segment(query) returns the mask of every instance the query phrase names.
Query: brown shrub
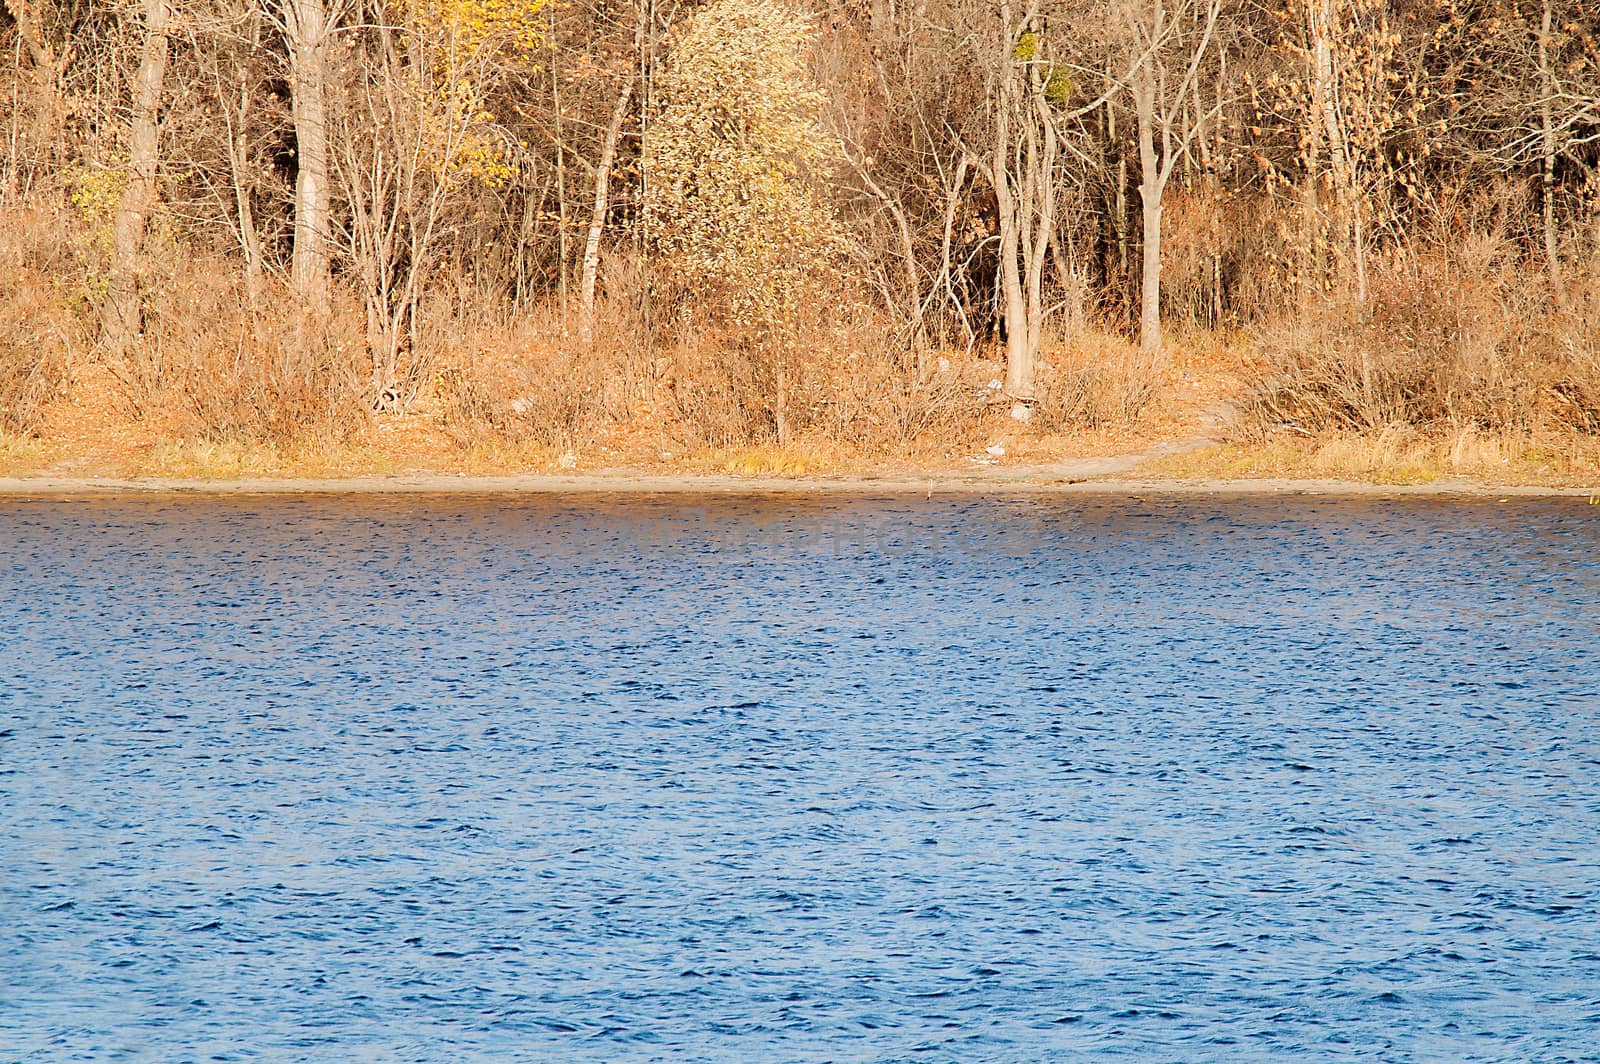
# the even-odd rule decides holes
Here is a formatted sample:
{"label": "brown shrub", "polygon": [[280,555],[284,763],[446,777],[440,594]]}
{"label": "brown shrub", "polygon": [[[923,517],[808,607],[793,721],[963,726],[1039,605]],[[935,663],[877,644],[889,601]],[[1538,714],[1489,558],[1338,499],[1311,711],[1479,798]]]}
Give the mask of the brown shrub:
{"label": "brown shrub", "polygon": [[[70,363],[64,336],[48,311],[40,312],[30,291],[33,286],[17,286],[0,299],[0,435],[33,435],[40,431],[43,408],[53,398],[62,394],[70,377]],[[0,279],[0,288],[8,283]]]}
{"label": "brown shrub", "polygon": [[992,364],[932,356],[924,357],[921,367],[909,361],[854,351],[816,365],[815,370],[827,387],[827,397],[814,423],[815,432],[861,453],[906,455],[948,450],[967,440],[990,405],[991,392],[984,385],[995,373]]}
{"label": "brown shrub", "polygon": [[447,322],[439,316],[419,349],[435,368],[444,424],[463,445],[496,436],[513,440],[530,440],[552,448],[575,449],[589,442],[606,419],[613,403],[622,399],[608,370],[612,368],[614,348],[601,345],[585,353],[564,333],[559,315],[553,312],[508,320],[479,308]]}
{"label": "brown shrub", "polygon": [[33,435],[41,430],[41,418],[45,405],[64,391],[70,378],[72,352],[83,344],[82,328],[49,272],[61,243],[59,228],[45,211],[16,211],[0,214],[0,434]]}
{"label": "brown shrub", "polygon": [[1119,337],[1095,331],[1084,331],[1073,336],[1041,369],[1035,418],[1041,430],[1056,431],[1132,423],[1138,420],[1155,397],[1161,383],[1162,359],[1140,351],[1137,346]]}
{"label": "brown shrub", "polygon": [[1536,420],[1540,424],[1592,436],[1600,436],[1600,277],[1595,277],[1571,294],[1569,305],[1550,317],[1539,335],[1536,357],[1541,369],[1541,383]]}
{"label": "brown shrub", "polygon": [[1593,322],[1578,312],[1556,312],[1540,278],[1512,269],[1494,237],[1481,234],[1463,241],[1453,253],[1435,255],[1419,264],[1375,273],[1367,303],[1336,297],[1307,308],[1295,319],[1260,335],[1261,363],[1241,424],[1247,435],[1261,436],[1282,428],[1310,435],[1332,431],[1369,433],[1400,425],[1433,432],[1464,429],[1518,434],[1555,423],[1589,433],[1600,429],[1600,361],[1596,355]]}
{"label": "brown shrub", "polygon": [[1176,325],[1192,329],[1216,329],[1228,324],[1261,320],[1282,311],[1291,252],[1285,238],[1295,230],[1295,210],[1273,202],[1268,194],[1233,191],[1213,179],[1204,179],[1187,186],[1174,185],[1164,209],[1161,282],[1164,316]]}
{"label": "brown shrub", "polygon": [[362,328],[354,309],[335,297],[333,309],[324,316],[303,311],[289,293],[275,287],[252,300],[239,280],[224,264],[199,262],[184,267],[171,283],[147,298],[143,341],[116,366],[134,416],[166,420],[176,434],[190,438],[320,446],[346,442],[367,426],[370,409]]}
{"label": "brown shrub", "polygon": [[670,404],[676,438],[689,446],[729,447],[776,439],[777,431],[773,367],[741,350],[712,341],[679,344],[667,350],[660,362],[660,385]]}

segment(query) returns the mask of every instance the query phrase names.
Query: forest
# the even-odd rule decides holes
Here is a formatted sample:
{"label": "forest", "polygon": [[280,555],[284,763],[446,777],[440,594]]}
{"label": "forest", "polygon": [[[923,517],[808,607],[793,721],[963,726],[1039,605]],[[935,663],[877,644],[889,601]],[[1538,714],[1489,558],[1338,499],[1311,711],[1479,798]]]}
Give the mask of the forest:
{"label": "forest", "polygon": [[370,467],[424,460],[456,468],[559,468],[662,461],[759,472],[956,458],[1003,437],[1015,456],[1173,432],[1189,385],[1226,410],[1226,438],[1212,465],[1381,474],[1399,469],[1574,476],[1600,472],[1600,9],[1590,0],[26,0],[0,3],[0,391],[0,465],[42,469],[71,449],[122,448],[125,469],[310,468],[319,454]]}

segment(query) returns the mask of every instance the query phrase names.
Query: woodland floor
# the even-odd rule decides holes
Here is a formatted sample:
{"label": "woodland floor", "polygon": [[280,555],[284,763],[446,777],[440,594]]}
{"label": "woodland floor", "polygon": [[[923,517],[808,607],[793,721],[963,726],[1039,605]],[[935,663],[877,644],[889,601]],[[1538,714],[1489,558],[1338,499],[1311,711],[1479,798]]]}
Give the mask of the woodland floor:
{"label": "woodland floor", "polygon": [[577,453],[500,441],[465,443],[446,425],[440,400],[424,392],[404,413],[377,414],[363,439],[336,448],[299,449],[175,439],[170,424],[129,416],[115,377],[97,363],[78,368],[68,392],[47,408],[43,431],[34,439],[0,438],[0,493],[60,493],[146,489],[237,492],[392,491],[1006,491],[1013,490],[1274,492],[1281,491],[1476,493],[1553,492],[1583,495],[1600,489],[1600,449],[1567,441],[1494,448],[1465,462],[1430,459],[1424,451],[1295,438],[1249,443],[1232,438],[1231,423],[1245,377],[1243,367],[1223,350],[1175,350],[1159,393],[1136,425],[1046,434],[997,414],[968,437],[968,447],[905,457],[864,457],[816,440],[789,448],[693,449],[673,444],[669,426],[658,423],[647,408],[630,422],[603,429],[594,444]]}

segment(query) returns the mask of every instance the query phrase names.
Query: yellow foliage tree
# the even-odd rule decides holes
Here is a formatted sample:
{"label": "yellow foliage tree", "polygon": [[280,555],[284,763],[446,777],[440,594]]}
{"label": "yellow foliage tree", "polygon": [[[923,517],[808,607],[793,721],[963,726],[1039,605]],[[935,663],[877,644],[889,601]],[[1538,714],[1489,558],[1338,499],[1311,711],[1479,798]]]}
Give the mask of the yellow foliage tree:
{"label": "yellow foliage tree", "polygon": [[545,0],[407,0],[414,23],[468,53],[487,51],[525,58],[537,52],[543,45],[543,22],[541,18]]}
{"label": "yellow foliage tree", "polygon": [[432,97],[432,104],[425,109],[435,152],[434,166],[441,181],[475,179],[499,187],[514,174],[501,137],[496,136],[497,117],[488,107],[487,96],[498,75],[510,69],[531,70],[544,41],[542,14],[546,0],[405,0],[408,43],[415,55],[411,73],[420,81],[414,90],[422,97]]}
{"label": "yellow foliage tree", "polygon": [[773,420],[781,443],[789,438],[788,384],[803,307],[842,248],[842,233],[834,212],[821,194],[818,180],[839,156],[839,144],[825,133],[819,118],[825,99],[811,77],[807,59],[816,33],[809,17],[780,0],[719,0],[692,18],[655,87],[657,108],[646,145],[645,225],[649,243],[688,282],[695,310],[745,334],[751,353],[769,369]]}
{"label": "yellow foliage tree", "polygon": [[356,39],[359,49],[346,65],[349,89],[335,115],[338,132],[335,161],[347,207],[346,241],[367,313],[368,344],[373,358],[373,390],[379,406],[403,404],[416,366],[406,360],[419,303],[445,233],[472,215],[474,191],[503,184],[514,175],[516,139],[491,111],[488,104],[514,74],[531,69],[542,38],[538,17],[546,0],[396,0],[386,16]]}

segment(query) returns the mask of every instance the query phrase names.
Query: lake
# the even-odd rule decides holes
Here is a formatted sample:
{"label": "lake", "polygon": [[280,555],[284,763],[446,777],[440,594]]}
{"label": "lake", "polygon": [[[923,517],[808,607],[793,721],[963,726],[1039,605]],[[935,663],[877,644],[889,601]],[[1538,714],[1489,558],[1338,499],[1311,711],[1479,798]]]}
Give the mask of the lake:
{"label": "lake", "polygon": [[91,497],[0,502],[0,1060],[784,1061],[1293,1060],[1559,1061],[1600,1060],[1600,510],[1581,499],[1036,496]]}

